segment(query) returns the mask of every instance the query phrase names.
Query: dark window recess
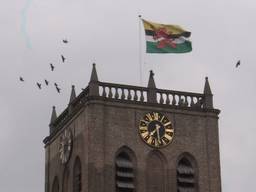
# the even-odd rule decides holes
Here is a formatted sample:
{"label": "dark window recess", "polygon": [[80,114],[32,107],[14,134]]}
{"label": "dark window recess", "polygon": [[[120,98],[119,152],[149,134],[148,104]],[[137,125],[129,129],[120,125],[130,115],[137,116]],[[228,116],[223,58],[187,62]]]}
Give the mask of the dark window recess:
{"label": "dark window recess", "polygon": [[58,179],[56,176],[53,183],[52,192],[59,192],[59,184]]}
{"label": "dark window recess", "polygon": [[116,191],[119,192],[132,192],[136,191],[133,189],[135,188],[134,183],[134,175],[133,164],[128,154],[124,152],[121,152],[116,158],[115,162],[116,174]]}
{"label": "dark window recess", "polygon": [[187,158],[183,157],[179,162],[178,164],[177,171],[177,192],[196,192],[196,187],[195,172],[193,167],[191,163]]}
{"label": "dark window recess", "polygon": [[79,159],[77,159],[75,163],[74,170],[73,185],[73,191],[76,192],[81,192],[82,190],[82,185],[81,181],[82,179],[81,168],[81,164]]}

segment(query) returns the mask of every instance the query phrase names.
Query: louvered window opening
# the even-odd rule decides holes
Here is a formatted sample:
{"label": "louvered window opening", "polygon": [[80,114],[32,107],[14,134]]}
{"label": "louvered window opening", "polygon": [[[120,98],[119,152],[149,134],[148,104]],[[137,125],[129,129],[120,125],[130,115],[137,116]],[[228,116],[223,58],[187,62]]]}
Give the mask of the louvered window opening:
{"label": "louvered window opening", "polygon": [[195,173],[193,168],[189,160],[185,158],[182,158],[178,164],[177,171],[177,181],[178,187],[177,185],[178,190],[176,191],[181,192],[196,192],[195,187],[196,183],[195,178]]}
{"label": "louvered window opening", "polygon": [[130,158],[127,153],[123,152],[117,156],[115,164],[116,168],[116,191],[119,192],[134,192],[134,175],[133,164]]}
{"label": "louvered window opening", "polygon": [[74,192],[81,192],[81,172],[80,171],[76,173],[74,177]]}

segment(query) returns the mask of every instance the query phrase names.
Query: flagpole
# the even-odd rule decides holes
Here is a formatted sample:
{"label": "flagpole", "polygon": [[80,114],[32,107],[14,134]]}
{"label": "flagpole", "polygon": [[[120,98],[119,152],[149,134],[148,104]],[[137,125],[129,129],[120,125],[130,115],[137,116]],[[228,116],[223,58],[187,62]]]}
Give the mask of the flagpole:
{"label": "flagpole", "polygon": [[140,69],[139,68],[140,74],[140,84],[142,87],[142,46],[141,39],[142,41],[141,36],[141,15],[137,16],[139,17],[139,59],[138,57],[139,61],[139,67]]}

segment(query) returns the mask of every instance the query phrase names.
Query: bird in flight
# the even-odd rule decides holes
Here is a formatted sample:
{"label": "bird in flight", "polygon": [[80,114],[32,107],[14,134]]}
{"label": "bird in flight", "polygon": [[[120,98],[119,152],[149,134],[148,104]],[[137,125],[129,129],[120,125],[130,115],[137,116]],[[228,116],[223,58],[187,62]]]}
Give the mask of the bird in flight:
{"label": "bird in flight", "polygon": [[51,71],[55,70],[54,69],[54,65],[51,63],[50,62]]}
{"label": "bird in flight", "polygon": [[240,60],[238,60],[238,62],[236,64],[236,69],[239,65],[240,67]]}
{"label": "bird in flight", "polygon": [[61,89],[57,86],[56,85],[56,89],[59,94]]}
{"label": "bird in flight", "polygon": [[37,82],[38,83],[36,83],[39,89],[41,89],[41,84]]}
{"label": "bird in flight", "polygon": [[25,82],[24,81],[23,77],[19,77],[19,79],[21,82]]}
{"label": "bird in flight", "polygon": [[64,63],[66,58],[62,55],[61,56],[63,64]]}
{"label": "bird in flight", "polygon": [[68,40],[67,39],[63,39],[63,43],[68,43]]}
{"label": "bird in flight", "polygon": [[49,80],[48,82],[45,78],[45,83],[48,87],[49,82]]}

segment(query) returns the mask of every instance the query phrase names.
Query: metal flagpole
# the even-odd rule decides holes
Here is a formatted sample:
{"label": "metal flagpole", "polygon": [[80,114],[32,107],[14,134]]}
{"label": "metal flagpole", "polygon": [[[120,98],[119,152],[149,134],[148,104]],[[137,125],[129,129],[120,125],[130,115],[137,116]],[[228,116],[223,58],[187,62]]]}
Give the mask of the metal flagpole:
{"label": "metal flagpole", "polygon": [[139,66],[140,70],[139,68],[140,74],[140,84],[142,87],[142,46],[141,39],[142,41],[141,36],[141,15],[137,16],[139,17]]}

